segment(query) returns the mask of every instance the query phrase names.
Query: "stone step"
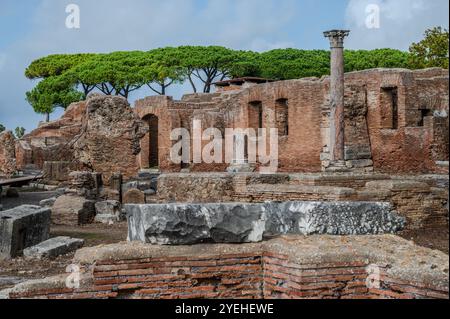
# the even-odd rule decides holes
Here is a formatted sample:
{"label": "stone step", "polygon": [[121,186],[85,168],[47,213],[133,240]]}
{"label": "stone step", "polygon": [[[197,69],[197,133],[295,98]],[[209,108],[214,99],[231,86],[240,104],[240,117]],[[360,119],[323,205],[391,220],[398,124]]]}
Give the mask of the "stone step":
{"label": "stone step", "polygon": [[161,170],[158,168],[155,168],[151,169],[141,169],[138,174],[138,177],[144,176],[143,177],[150,175],[159,175],[161,174]]}
{"label": "stone step", "polygon": [[84,245],[84,240],[80,239],[75,239],[68,237],[56,237],[43,242],[35,246],[28,248],[24,250],[24,257],[30,259],[55,258],[59,256],[64,255],[79,249]]}

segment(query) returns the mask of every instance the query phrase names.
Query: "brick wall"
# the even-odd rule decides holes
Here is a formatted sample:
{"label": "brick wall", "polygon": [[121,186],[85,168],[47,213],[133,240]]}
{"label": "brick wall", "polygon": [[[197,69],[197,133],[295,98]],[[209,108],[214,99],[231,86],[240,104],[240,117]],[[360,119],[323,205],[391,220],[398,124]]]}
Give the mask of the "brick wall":
{"label": "brick wall", "polygon": [[[448,160],[448,70],[434,69],[413,71],[398,69],[375,69],[346,74],[346,156],[353,168],[388,173],[431,173],[447,171],[435,162]],[[190,94],[177,101],[165,96],[151,96],[136,102],[134,110],[141,120],[150,115],[158,117],[158,166],[164,172],[179,172],[186,167],[196,172],[217,172],[226,170],[228,164],[198,164],[188,163],[184,165],[172,163],[169,151],[176,141],[170,141],[170,134],[174,128],[185,128],[192,134],[192,122],[200,119],[203,129],[215,127],[222,131],[226,128],[244,128],[255,127],[289,129],[287,136],[279,137],[279,172],[320,172],[326,157],[329,133],[328,116],[329,102],[329,77],[324,77],[266,83],[239,90],[212,94]],[[72,105],[60,120],[44,124],[16,144],[17,167],[22,168],[29,164],[36,164],[40,169],[45,161],[77,161],[79,156],[70,151],[69,142],[81,132],[83,120],[86,116],[86,101]],[[147,135],[141,141],[141,154],[137,156],[138,168],[148,168],[151,145]],[[262,114],[253,115],[251,106],[254,101],[260,103]],[[134,159],[126,158],[126,163],[116,163],[112,170],[117,166],[122,169],[129,164],[135,165]],[[280,102],[288,108],[280,113]]]}
{"label": "brick wall", "polygon": [[[87,259],[95,262],[85,266],[87,270],[83,278],[82,287],[78,289],[64,288],[65,277],[57,277],[38,282],[21,284],[10,291],[10,298],[80,299],[91,298],[152,299],[350,299],[406,299],[427,298],[448,299],[448,255],[416,247],[396,237],[370,237],[350,237],[343,241],[338,237],[315,237],[303,238],[287,237],[260,244],[236,245],[209,245],[174,247],[158,247],[138,244],[102,247]],[[77,254],[82,261],[84,253],[90,254],[93,249],[85,249]],[[396,253],[387,247],[396,243]],[[372,269],[378,270],[374,278]],[[429,270],[430,264],[436,264]]]}
{"label": "brick wall", "polygon": [[[448,159],[448,141],[443,137],[448,130],[447,117],[441,121],[441,117],[448,113],[448,75],[445,70],[437,69],[414,71],[394,69],[376,69],[346,74],[346,158],[355,170],[361,169],[366,170],[374,167],[376,171],[389,173],[396,172],[437,172],[436,159],[444,160]],[[148,114],[154,114],[166,119],[160,126],[160,141],[161,145],[160,165],[163,171],[180,171],[182,167],[171,165],[167,150],[171,143],[169,137],[170,132],[173,128],[184,127],[192,133],[192,121],[196,119],[201,121],[203,128],[216,127],[222,130],[226,128],[280,128],[281,122],[286,122],[281,131],[287,126],[289,130],[287,136],[281,136],[279,140],[279,172],[318,172],[322,170],[321,152],[328,147],[329,128],[328,121],[329,97],[329,79],[325,77],[321,79],[311,78],[262,84],[235,91],[208,95],[188,95],[179,102],[166,97],[150,97],[136,103],[136,111],[141,118]],[[190,164],[191,171],[223,171],[226,165],[208,164]],[[280,116],[280,100],[286,108]],[[167,122],[171,116],[174,120]]]}
{"label": "brick wall", "polygon": [[407,218],[407,229],[414,230],[440,229],[448,225],[448,177],[442,175],[430,176],[419,176],[368,174],[353,174],[341,175],[319,174],[278,174],[270,175],[244,174],[236,175],[224,173],[195,173],[190,174],[162,174],[158,180],[158,202],[163,203],[172,201],[186,203],[230,202],[301,201],[377,201],[390,202],[401,215]]}

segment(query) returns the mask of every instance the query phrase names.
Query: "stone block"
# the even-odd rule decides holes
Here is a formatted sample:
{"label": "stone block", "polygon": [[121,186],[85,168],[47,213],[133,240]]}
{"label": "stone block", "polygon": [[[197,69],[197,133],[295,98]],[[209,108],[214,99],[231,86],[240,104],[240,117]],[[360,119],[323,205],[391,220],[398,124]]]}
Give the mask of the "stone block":
{"label": "stone block", "polygon": [[75,239],[68,237],[57,237],[45,241],[38,244],[32,247],[25,249],[23,253],[25,258],[34,259],[40,259],[47,258],[51,259],[59,256],[64,255],[79,249],[83,247],[85,241],[81,239]]}
{"label": "stone block", "polygon": [[145,204],[145,196],[144,192],[143,192],[138,189],[132,189],[128,191],[123,195],[123,203],[126,204]]}
{"label": "stone block", "polygon": [[371,159],[372,157],[371,149],[370,145],[358,145],[354,146],[346,146],[345,149],[345,159],[348,160],[354,160]]}
{"label": "stone block", "polygon": [[107,200],[121,201],[121,192],[110,188],[103,188],[100,195],[101,198]]}
{"label": "stone block", "polygon": [[56,201],[57,199],[56,197],[52,197],[52,198],[42,200],[41,202],[40,200],[39,206],[44,207],[52,207]]}
{"label": "stone block", "polygon": [[251,173],[255,171],[256,167],[254,164],[246,163],[238,164],[240,163],[233,163],[227,168],[227,172],[230,173]]}
{"label": "stone block", "polygon": [[374,181],[366,183],[366,188],[371,189],[382,189],[399,192],[400,191],[426,192],[430,192],[430,187],[427,183],[410,180],[383,180],[381,181]]}
{"label": "stone block", "polygon": [[155,180],[145,180],[133,181],[126,183],[125,182],[122,186],[122,194],[124,194],[133,189],[137,189],[144,192],[146,191],[153,190],[155,191],[157,188],[157,179]]}
{"label": "stone block", "polygon": [[330,161],[330,157],[331,158],[329,153],[321,153],[320,156],[320,160],[323,161]]}
{"label": "stone block", "polygon": [[370,159],[363,159],[359,160],[351,160],[347,161],[347,166],[353,168],[361,168],[372,167],[373,165],[373,161]]}
{"label": "stone block", "polygon": [[30,247],[48,239],[49,237],[51,213],[50,209],[35,206],[25,205],[6,211],[0,212],[0,259],[8,259],[17,257],[21,255],[24,249]]}
{"label": "stone block", "polygon": [[8,188],[6,191],[5,196],[8,198],[18,198],[20,196],[18,190],[14,188]]}
{"label": "stone block", "polygon": [[120,202],[112,200],[106,200],[108,201],[103,201],[95,203],[96,214],[95,221],[101,223],[108,224],[116,222],[120,222],[122,219],[121,206]]}
{"label": "stone block", "polygon": [[65,195],[58,198],[53,206],[52,211],[52,223],[59,225],[72,225],[70,226],[83,225],[93,223],[96,214],[95,209],[95,201],[89,200],[82,197]]}
{"label": "stone block", "polygon": [[130,241],[140,241],[153,244],[168,245],[184,245],[204,242],[229,243],[257,242],[280,235],[289,234],[311,235],[316,234],[339,235],[361,235],[393,233],[402,229],[405,225],[405,219],[396,214],[389,203],[353,202],[270,202],[262,204],[228,203],[216,204],[202,204],[126,205]]}

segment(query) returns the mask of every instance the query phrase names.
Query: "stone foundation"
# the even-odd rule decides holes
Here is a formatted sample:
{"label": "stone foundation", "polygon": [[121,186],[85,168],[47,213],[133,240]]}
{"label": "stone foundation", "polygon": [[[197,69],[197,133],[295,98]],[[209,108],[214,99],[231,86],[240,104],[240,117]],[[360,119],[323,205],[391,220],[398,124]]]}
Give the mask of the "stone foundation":
{"label": "stone foundation", "polygon": [[259,244],[227,245],[204,245],[172,247],[127,243],[83,249],[78,251],[73,262],[82,267],[80,288],[67,288],[65,275],[23,283],[1,294],[13,299],[30,298],[55,299],[83,299],[88,298],[109,299],[174,299],[213,298],[278,299],[282,298],[305,299],[448,299],[449,280],[448,275],[448,255],[420,247],[397,237],[388,235],[384,236],[333,237],[329,236],[286,237]]}
{"label": "stone foundation", "polygon": [[344,202],[348,201],[363,202],[389,202],[399,214],[407,219],[406,229],[411,230],[422,230],[438,228],[448,225],[448,188],[449,180],[448,175],[410,175],[398,176],[394,175],[345,173],[337,174],[286,174],[264,175],[252,174],[200,173],[195,174],[162,174],[158,180],[158,203],[172,202],[185,203],[234,202],[263,203],[267,201],[283,202],[288,201],[307,201]]}

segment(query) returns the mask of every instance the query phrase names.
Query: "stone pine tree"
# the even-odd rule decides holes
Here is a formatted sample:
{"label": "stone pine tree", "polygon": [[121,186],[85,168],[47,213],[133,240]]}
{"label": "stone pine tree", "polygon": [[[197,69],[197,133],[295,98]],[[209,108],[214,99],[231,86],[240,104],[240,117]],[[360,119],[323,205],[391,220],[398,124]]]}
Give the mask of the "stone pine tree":
{"label": "stone pine tree", "polygon": [[50,119],[50,115],[56,107],[66,108],[72,103],[80,101],[85,95],[73,88],[73,83],[69,81],[63,76],[52,76],[43,80],[32,90],[26,93],[26,99],[33,108],[36,113],[45,114],[47,123]]}
{"label": "stone pine tree", "polygon": [[131,93],[141,88],[145,83],[141,73],[145,61],[142,59],[143,52],[138,51],[124,52],[115,52],[107,54],[100,54],[75,67],[67,73],[74,77],[76,83],[83,83],[98,90],[106,95],[117,95],[128,98]]}
{"label": "stone pine tree", "polygon": [[[81,82],[77,82],[74,76],[68,74],[68,71],[87,60],[92,58],[95,54],[58,54],[48,56],[34,61],[29,65],[25,72],[25,76],[32,80],[41,80],[34,89],[26,93],[26,99],[33,108],[36,113],[45,114],[47,123],[49,121],[50,115],[56,107],[61,107],[66,108],[70,103],[79,101],[94,89],[94,87]],[[82,88],[82,93],[77,90],[78,85]]]}
{"label": "stone pine tree", "polygon": [[4,127],[1,123],[0,126],[0,133],[1,133],[6,130],[5,125]]}
{"label": "stone pine tree", "polygon": [[233,50],[218,46],[209,46],[205,47],[201,46],[185,46],[177,48],[179,49],[182,60],[182,64],[185,70],[187,79],[188,79],[195,93],[198,91],[195,79],[203,85],[203,93],[210,93],[214,82],[226,79],[231,74],[231,70],[234,63],[239,60],[239,54]]}
{"label": "stone pine tree", "polygon": [[437,27],[426,30],[424,36],[425,36],[423,40],[417,43],[413,43],[409,50],[411,55],[410,59],[411,67],[417,69],[421,68],[438,67],[448,69],[449,65],[449,31],[441,27]]}
{"label": "stone pine tree", "polygon": [[168,47],[153,50],[146,52],[142,57],[145,61],[141,70],[140,73],[145,81],[148,88],[153,92],[159,95],[166,95],[167,89],[174,84],[183,83],[185,78],[185,73],[182,64],[182,57],[178,48]]}
{"label": "stone pine tree", "polygon": [[[51,77],[60,76],[66,74],[70,70],[79,65],[91,59],[97,55],[95,54],[56,54],[41,58],[34,61],[29,65],[25,72],[25,76],[29,79],[33,80],[36,79],[45,79]],[[80,86],[80,88],[84,95],[87,95],[96,87],[82,82],[75,83]],[[69,80],[67,77],[65,81]]]}
{"label": "stone pine tree", "polygon": [[[238,51],[218,46],[183,46],[154,49],[146,52],[138,51],[127,51],[104,54],[67,54],[51,55],[32,62],[24,74],[31,80],[39,80],[35,88],[26,94],[26,99],[37,113],[45,114],[48,122],[51,113],[58,107],[65,108],[72,103],[83,99],[91,92],[96,90],[108,95],[118,95],[128,98],[131,93],[144,87],[159,95],[166,95],[167,89],[171,86],[189,81],[194,92],[210,93],[214,82],[230,78],[249,76],[263,77],[278,80],[287,80],[314,76],[319,77],[329,74],[330,51],[322,50],[278,49],[265,52]],[[410,53],[389,49],[370,50],[345,51],[346,72],[382,67],[395,68],[409,68]],[[448,43],[448,34],[445,42],[445,33],[441,28],[429,32],[427,41],[413,46],[412,52],[418,57],[414,59],[416,67],[435,66],[448,66],[448,61],[441,58],[447,56],[449,51],[441,52],[443,42]],[[422,49],[423,46],[432,49]]]}

